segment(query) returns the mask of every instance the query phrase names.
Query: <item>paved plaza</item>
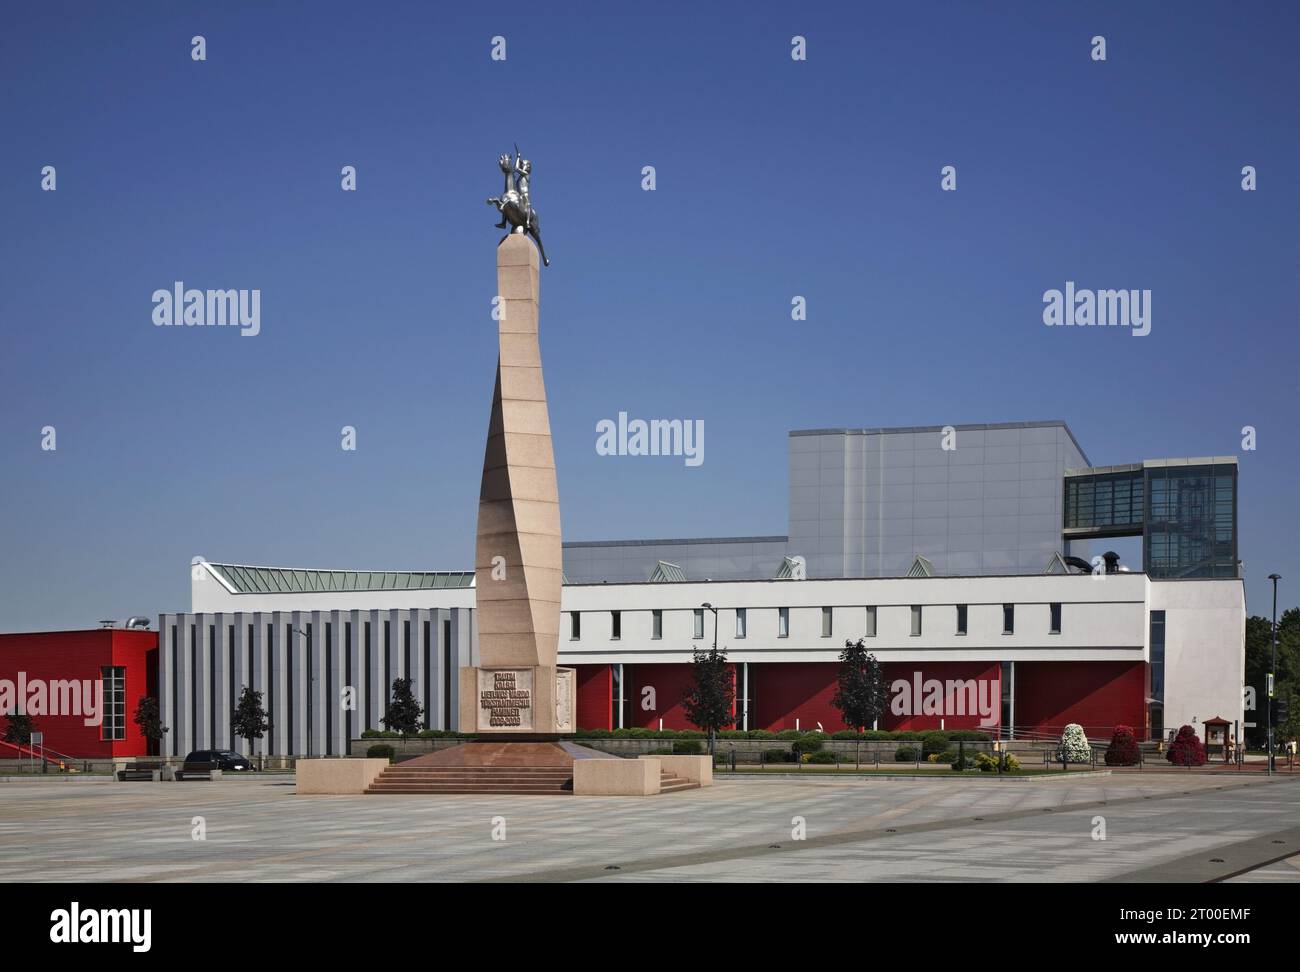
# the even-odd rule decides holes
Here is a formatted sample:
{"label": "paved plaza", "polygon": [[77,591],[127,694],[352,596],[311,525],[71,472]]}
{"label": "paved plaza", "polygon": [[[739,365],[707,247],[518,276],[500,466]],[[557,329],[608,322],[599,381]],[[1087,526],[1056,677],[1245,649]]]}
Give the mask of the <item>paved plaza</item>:
{"label": "paved plaza", "polygon": [[[265,776],[208,783],[121,783],[81,780],[0,783],[0,881],[482,881],[486,880],[749,881],[1186,881],[1217,880],[1300,881],[1300,781],[1154,774],[1063,778],[897,780],[769,778],[721,779],[711,788],[648,798],[448,796],[297,796],[292,777]],[[802,821],[804,840],[791,835]]]}

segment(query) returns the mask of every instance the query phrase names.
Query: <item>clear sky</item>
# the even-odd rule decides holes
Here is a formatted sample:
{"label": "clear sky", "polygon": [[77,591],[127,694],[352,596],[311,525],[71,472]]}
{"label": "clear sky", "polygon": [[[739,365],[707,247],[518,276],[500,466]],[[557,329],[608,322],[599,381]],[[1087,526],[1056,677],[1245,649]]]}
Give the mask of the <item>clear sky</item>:
{"label": "clear sky", "polygon": [[[533,191],[552,265],[542,276],[542,339],[566,540],[786,533],[788,430],[1064,419],[1097,465],[1168,456],[1238,455],[1241,466],[1241,549],[1251,613],[1268,613],[1268,573],[1283,573],[1283,604],[1299,602],[1297,372],[1300,347],[1300,14],[1295,3],[553,3],[169,3],[9,5],[0,28],[0,631],[90,627],[99,619],[189,609],[189,559],[310,567],[469,569],[495,356],[494,277],[496,158],[516,141],[535,164]],[[1066,284],[1152,290],[1152,332],[1043,326],[1043,292]],[[180,280],[188,287],[261,289],[261,331],[153,326],[151,294]],[[705,462],[596,455],[596,423],[618,416],[704,420]],[[943,165],[957,166],[957,192],[940,191]],[[357,166],[357,192],[340,190],[342,166]],[[1258,190],[1241,191],[1242,166],[1257,167]],[[807,60],[791,60],[791,36],[807,37]],[[357,428],[356,452],[340,449],[342,426]],[[808,320],[791,320],[793,296],[807,298]],[[1106,37],[1106,62],[1091,60],[1092,36]],[[44,165],[56,166],[57,190],[40,190]],[[1257,428],[1257,450],[1242,451],[1242,426]],[[192,36],[206,37],[206,61],[191,60]],[[506,61],[491,60],[493,35],[506,37]],[[43,426],[56,428],[57,450],[41,450]],[[642,190],[644,165],[656,167],[657,189]]]}

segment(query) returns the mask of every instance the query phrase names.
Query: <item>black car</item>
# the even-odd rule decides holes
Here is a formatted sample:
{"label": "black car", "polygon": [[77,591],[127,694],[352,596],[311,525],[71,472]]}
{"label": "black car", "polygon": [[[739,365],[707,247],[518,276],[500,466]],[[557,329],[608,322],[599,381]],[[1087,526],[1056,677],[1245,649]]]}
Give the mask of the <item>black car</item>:
{"label": "black car", "polygon": [[249,760],[236,752],[225,750],[193,751],[187,755],[184,762],[187,768],[195,764],[206,764],[210,768],[218,769],[222,771],[251,772],[253,768]]}

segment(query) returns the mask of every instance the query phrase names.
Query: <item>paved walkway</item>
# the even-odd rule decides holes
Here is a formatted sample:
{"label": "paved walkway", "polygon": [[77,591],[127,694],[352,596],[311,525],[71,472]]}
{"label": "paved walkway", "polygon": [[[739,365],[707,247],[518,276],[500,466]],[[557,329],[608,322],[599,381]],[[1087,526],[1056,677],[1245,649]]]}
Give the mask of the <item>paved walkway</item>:
{"label": "paved walkway", "polygon": [[[910,780],[750,778],[722,780],[712,788],[650,798],[612,798],[455,796],[357,797],[297,796],[291,779],[269,777],[191,783],[29,782],[0,784],[0,880],[153,881],[459,881],[492,880],[991,881],[1208,880],[1246,872],[1242,879],[1279,881],[1300,870],[1281,861],[1300,850],[1300,782],[1150,774],[1046,780]],[[801,818],[806,840],[792,838]],[[191,837],[201,824],[206,840]]]}

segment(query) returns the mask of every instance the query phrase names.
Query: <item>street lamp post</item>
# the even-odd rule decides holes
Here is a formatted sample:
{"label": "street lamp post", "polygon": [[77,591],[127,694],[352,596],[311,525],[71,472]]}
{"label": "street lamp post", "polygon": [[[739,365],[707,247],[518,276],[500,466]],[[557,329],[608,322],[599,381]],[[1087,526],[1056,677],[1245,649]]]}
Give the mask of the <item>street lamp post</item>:
{"label": "street lamp post", "polygon": [[713,641],[713,648],[716,653],[718,638],[718,609],[714,607],[708,602],[704,602],[701,606],[702,608],[710,610],[713,614],[715,622],[715,633]]}
{"label": "street lamp post", "polygon": [[1278,582],[1281,578],[1279,574],[1269,574],[1269,578],[1273,583],[1273,598],[1271,640],[1271,652],[1270,671],[1268,675],[1268,773],[1270,777],[1275,771],[1275,728],[1273,722],[1273,700],[1275,692],[1275,683],[1277,640],[1277,588]]}
{"label": "street lamp post", "polygon": [[[701,607],[712,611],[715,623],[715,630],[713,644],[713,650],[715,657],[717,651],[718,629],[718,609],[714,607],[708,602],[703,602]],[[714,733],[713,729],[710,729],[709,736],[709,754],[712,758],[715,752]]]}

